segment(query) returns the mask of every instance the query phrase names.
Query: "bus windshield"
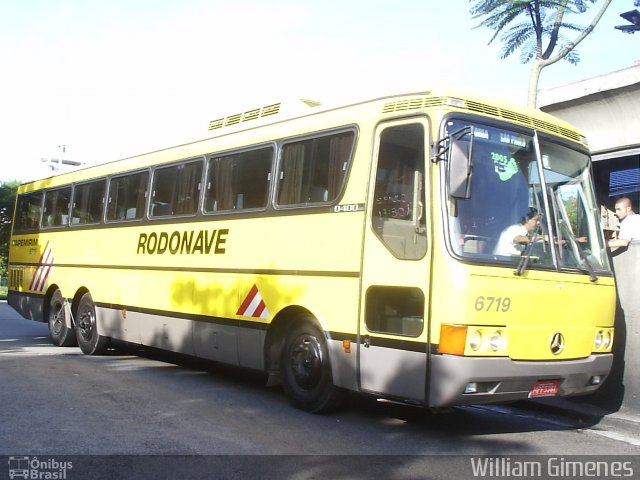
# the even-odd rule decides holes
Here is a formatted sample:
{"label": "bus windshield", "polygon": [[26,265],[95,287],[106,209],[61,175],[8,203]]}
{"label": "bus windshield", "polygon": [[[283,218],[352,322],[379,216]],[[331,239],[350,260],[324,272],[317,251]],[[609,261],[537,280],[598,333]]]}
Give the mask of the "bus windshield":
{"label": "bus windshield", "polygon": [[598,225],[597,206],[594,197],[587,154],[533,133],[502,128],[456,119],[447,122],[445,135],[466,130],[467,143],[472,137],[471,160],[472,168],[470,198],[449,198],[447,212],[450,241],[453,252],[460,257],[487,263],[521,265],[525,256],[527,268],[538,268],[587,272],[594,278],[596,274],[610,273],[611,269],[606,251],[602,232]]}

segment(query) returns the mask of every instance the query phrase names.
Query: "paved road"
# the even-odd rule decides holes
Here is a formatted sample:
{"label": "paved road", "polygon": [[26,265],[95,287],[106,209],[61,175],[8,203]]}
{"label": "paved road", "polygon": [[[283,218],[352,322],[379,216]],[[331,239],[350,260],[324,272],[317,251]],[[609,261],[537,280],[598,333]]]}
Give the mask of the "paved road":
{"label": "paved road", "polygon": [[[119,344],[105,356],[91,357],[82,355],[78,348],[57,348],[48,343],[46,324],[23,320],[4,302],[0,303],[0,455],[50,455],[307,455],[311,457],[271,457],[270,468],[279,461],[295,469],[310,462],[310,473],[320,468],[320,474],[289,478],[327,478],[332,457],[326,457],[322,469],[317,464],[319,455],[516,455],[617,455],[637,459],[640,454],[640,438],[633,433],[607,431],[598,425],[520,405],[516,407],[486,406],[458,408],[449,413],[433,414],[421,409],[382,403],[365,396],[353,395],[346,407],[336,414],[320,416],[308,414],[292,408],[279,388],[266,388],[261,374]],[[378,467],[379,459],[365,463],[392,478],[409,478],[416,461],[399,462],[388,458]],[[251,466],[256,457],[238,457],[246,468],[265,472],[264,464]],[[0,475],[7,473],[0,463]]]}

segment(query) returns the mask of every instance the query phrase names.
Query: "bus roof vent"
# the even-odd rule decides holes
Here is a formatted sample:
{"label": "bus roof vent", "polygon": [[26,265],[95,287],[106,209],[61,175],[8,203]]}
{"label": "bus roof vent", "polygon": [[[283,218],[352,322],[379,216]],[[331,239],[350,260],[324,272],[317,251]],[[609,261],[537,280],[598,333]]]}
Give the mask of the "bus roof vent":
{"label": "bus roof vent", "polygon": [[446,97],[418,97],[414,98],[404,99],[386,103],[382,106],[382,113],[390,113],[394,112],[412,110],[430,107],[441,106],[445,104]]}
{"label": "bus roof vent", "polygon": [[213,120],[209,122],[208,130],[214,130],[229,126],[236,125],[245,122],[255,120],[269,116],[278,114],[281,107],[281,103],[276,103],[243,112],[230,115],[229,116]]}
{"label": "bus roof vent", "polygon": [[584,140],[580,133],[556,124],[512,110],[481,102],[461,98],[456,98],[436,96],[430,97],[420,97],[397,100],[383,104],[382,113],[389,113],[420,109],[430,107],[453,106],[465,110],[503,119],[532,128],[554,133],[584,144]]}
{"label": "bus roof vent", "polygon": [[[282,114],[284,109],[283,110],[284,103],[280,102],[267,105],[231,115],[213,120],[209,122],[208,129],[210,131],[237,125],[248,122]],[[298,99],[305,107],[312,108],[321,105],[321,103],[316,101],[305,99]],[[300,103],[296,102],[299,107]]]}

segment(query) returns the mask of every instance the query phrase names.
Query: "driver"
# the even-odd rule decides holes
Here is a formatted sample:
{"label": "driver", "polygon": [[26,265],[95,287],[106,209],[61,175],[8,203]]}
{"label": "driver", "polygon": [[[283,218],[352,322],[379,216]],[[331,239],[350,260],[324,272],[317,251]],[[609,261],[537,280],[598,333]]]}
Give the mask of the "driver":
{"label": "driver", "polygon": [[537,209],[530,207],[528,212],[522,216],[520,223],[512,225],[503,230],[501,234],[494,250],[494,254],[504,256],[521,255],[523,247],[531,241],[536,241],[544,239],[542,235],[536,234],[533,238],[529,234],[536,229],[540,220],[540,216]]}

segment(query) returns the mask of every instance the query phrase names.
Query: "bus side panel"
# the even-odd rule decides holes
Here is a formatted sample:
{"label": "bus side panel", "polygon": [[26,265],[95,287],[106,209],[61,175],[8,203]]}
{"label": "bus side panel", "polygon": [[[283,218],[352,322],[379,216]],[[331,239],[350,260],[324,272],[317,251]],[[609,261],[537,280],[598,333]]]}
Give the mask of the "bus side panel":
{"label": "bus side panel", "polygon": [[[45,248],[38,234],[12,236],[9,254],[8,277],[9,275],[7,303],[26,319],[38,321],[44,321],[44,305],[46,289],[49,284],[45,281],[36,281],[35,275],[42,279],[44,271],[51,271],[44,266],[40,266],[40,258]],[[31,288],[36,283],[37,287]]]}
{"label": "bus side panel", "polygon": [[332,376],[334,385],[350,390],[358,391],[357,372],[357,356],[355,353],[357,346],[356,338],[354,335],[352,341],[350,335],[340,334],[330,334],[333,336],[327,340],[327,348],[329,349],[332,371]]}
{"label": "bus side panel", "polygon": [[193,330],[195,354],[199,357],[206,359],[237,365],[238,363],[238,350],[237,339],[238,329],[236,325],[226,324],[215,322],[195,321],[193,324]]}
{"label": "bus side panel", "polygon": [[129,312],[124,309],[113,308],[97,306],[96,311],[99,323],[99,330],[102,335],[132,343],[141,343],[140,338],[138,325],[139,321],[137,312]]}
{"label": "bus side panel", "polygon": [[8,304],[12,307],[25,319],[38,321],[40,322],[44,322],[44,296],[40,295],[32,295],[10,290],[7,298]]}

